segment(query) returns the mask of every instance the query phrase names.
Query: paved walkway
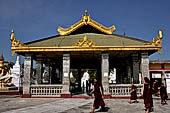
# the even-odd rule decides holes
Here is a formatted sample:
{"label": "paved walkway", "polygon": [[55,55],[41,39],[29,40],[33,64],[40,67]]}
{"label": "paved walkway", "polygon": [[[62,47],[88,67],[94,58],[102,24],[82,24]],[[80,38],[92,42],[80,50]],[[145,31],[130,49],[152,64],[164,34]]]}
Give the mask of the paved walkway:
{"label": "paved walkway", "polygon": [[[2,97],[1,95],[0,100],[0,112],[3,113],[89,113],[91,109],[92,103],[93,105],[93,99],[81,99],[71,98],[67,99],[55,98],[30,98],[10,97]],[[100,109],[97,109],[96,112],[103,113],[145,113],[144,107],[143,100],[139,100],[139,102],[137,103],[129,104],[127,99],[105,99],[106,107],[106,111],[104,112],[100,111]],[[156,99],[154,101],[154,113],[170,113],[170,105],[164,105],[163,107],[160,103],[160,100]],[[169,103],[170,104],[170,100]]]}

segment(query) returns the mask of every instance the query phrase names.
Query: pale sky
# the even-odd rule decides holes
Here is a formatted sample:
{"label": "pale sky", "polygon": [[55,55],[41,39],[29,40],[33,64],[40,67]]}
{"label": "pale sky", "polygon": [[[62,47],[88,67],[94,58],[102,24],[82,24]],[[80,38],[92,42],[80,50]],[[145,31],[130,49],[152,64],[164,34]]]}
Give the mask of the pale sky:
{"label": "pale sky", "polygon": [[23,43],[52,36],[58,34],[57,27],[60,26],[66,28],[73,24],[81,19],[81,15],[84,14],[84,10],[87,9],[92,19],[102,24],[107,27],[109,27],[114,24],[116,28],[115,34],[122,34],[126,31],[126,36],[132,37],[148,41],[152,41],[153,37],[157,37],[160,27],[163,31],[162,55],[159,55],[158,52],[150,56],[150,59],[155,60],[170,60],[170,27],[170,0],[0,0],[0,56],[2,53],[6,61],[15,61],[16,57],[11,55],[11,43],[10,39],[11,29],[14,29],[15,37]]}

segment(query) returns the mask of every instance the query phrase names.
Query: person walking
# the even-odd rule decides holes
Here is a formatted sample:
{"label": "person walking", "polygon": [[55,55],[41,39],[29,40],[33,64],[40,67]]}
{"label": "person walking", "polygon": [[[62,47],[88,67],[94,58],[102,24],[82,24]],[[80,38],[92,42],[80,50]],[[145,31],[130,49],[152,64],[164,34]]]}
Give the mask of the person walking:
{"label": "person walking", "polygon": [[161,84],[160,90],[161,102],[162,105],[168,104],[167,103],[166,101],[168,97],[167,93],[166,88],[162,82]]}
{"label": "person walking", "polygon": [[150,80],[146,77],[143,78],[144,82],[144,86],[143,97],[146,110],[146,113],[150,113],[148,112],[153,111],[153,107],[152,109],[153,105],[153,101],[152,94],[152,89],[150,85]]}
{"label": "person walking", "polygon": [[159,96],[158,81],[159,80],[155,80],[153,86],[154,94],[155,96]]}
{"label": "person walking", "polygon": [[105,108],[105,104],[103,98],[104,100],[103,87],[101,81],[97,79],[99,78],[95,77],[94,80],[94,89],[90,92],[91,96],[93,92],[95,97],[91,112],[89,113],[94,113],[95,109],[98,109],[100,105],[101,107],[101,109],[104,110]]}

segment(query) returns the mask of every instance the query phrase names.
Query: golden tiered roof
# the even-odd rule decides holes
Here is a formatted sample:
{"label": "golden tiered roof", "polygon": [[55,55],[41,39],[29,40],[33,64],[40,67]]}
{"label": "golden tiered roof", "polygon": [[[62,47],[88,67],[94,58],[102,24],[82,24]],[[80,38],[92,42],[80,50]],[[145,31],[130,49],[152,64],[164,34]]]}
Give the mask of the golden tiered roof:
{"label": "golden tiered roof", "polygon": [[81,27],[87,25],[89,25],[104,33],[109,34],[113,34],[113,33],[116,29],[114,25],[110,27],[106,27],[91,19],[90,14],[88,17],[87,12],[87,10],[85,10],[85,15],[82,15],[82,16],[81,20],[74,24],[68,28],[65,29],[59,26],[58,29],[59,34],[62,35],[68,35],[70,34]]}

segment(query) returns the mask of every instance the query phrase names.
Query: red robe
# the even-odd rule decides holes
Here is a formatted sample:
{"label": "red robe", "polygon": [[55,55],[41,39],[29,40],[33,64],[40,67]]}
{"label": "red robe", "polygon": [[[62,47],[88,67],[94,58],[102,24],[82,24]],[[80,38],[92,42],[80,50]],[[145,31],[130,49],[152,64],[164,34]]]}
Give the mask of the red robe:
{"label": "red robe", "polygon": [[99,86],[100,87],[101,87],[103,93],[103,88],[101,83],[99,82],[95,84],[94,87],[94,94],[95,98],[93,106],[95,107],[95,109],[99,108],[99,106],[104,107],[105,105],[105,104],[102,97],[100,90]]}
{"label": "red robe", "polygon": [[147,109],[153,107],[153,102],[152,95],[151,91],[152,93],[150,86],[150,84],[144,84],[144,86],[143,97],[145,106]]}
{"label": "red robe", "polygon": [[137,98],[137,90],[136,92],[137,88],[135,85],[132,85],[131,88],[131,95],[130,100],[136,100]]}
{"label": "red robe", "polygon": [[154,94],[157,94],[159,92],[158,87],[158,82],[154,82]]}
{"label": "red robe", "polygon": [[165,86],[161,86],[160,91],[161,100],[162,102],[166,100],[168,97],[167,93],[166,88]]}

